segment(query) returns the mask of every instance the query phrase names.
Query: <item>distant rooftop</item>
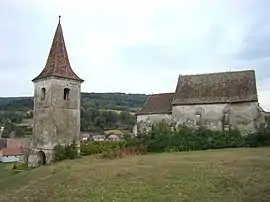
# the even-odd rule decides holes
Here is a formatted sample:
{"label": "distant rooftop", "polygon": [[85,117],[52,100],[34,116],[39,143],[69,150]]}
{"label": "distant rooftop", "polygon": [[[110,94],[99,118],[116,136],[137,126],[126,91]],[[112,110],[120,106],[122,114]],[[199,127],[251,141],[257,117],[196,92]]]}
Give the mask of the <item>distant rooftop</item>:
{"label": "distant rooftop", "polygon": [[148,114],[164,113],[171,113],[172,108],[171,104],[173,100],[174,94],[175,93],[162,93],[160,94],[156,94],[150,95],[147,101],[140,111],[136,114],[140,114],[140,115],[144,114]]}

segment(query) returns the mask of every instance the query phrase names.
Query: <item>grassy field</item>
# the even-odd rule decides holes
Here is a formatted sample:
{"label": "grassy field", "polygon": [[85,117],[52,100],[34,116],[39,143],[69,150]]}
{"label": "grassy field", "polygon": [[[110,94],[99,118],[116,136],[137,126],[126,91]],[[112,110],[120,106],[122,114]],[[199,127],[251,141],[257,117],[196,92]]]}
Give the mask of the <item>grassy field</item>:
{"label": "grassy field", "polygon": [[[259,202],[270,202],[270,148],[262,148],[250,149],[242,148],[240,149],[231,149],[175,153],[153,154],[142,156],[136,156],[110,160],[104,159],[96,159],[93,157],[86,157],[79,159],[70,161],[66,161],[52,165],[47,165],[31,171],[27,171],[0,179],[0,201],[6,201],[10,202],[17,201],[59,202],[92,201],[116,201],[151,201],[156,202],[161,201],[168,202],[172,201],[179,202],[184,201],[199,202]],[[0,172],[8,172],[1,169]]]}

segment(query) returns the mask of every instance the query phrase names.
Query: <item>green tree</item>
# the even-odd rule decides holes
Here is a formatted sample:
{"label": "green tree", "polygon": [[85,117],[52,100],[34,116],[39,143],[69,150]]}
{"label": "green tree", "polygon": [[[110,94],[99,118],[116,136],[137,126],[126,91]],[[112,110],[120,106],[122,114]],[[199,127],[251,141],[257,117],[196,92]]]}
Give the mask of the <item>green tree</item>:
{"label": "green tree", "polygon": [[100,128],[104,129],[104,128],[106,124],[106,118],[102,116],[97,116],[96,118],[95,116],[94,122],[94,126],[100,127]]}

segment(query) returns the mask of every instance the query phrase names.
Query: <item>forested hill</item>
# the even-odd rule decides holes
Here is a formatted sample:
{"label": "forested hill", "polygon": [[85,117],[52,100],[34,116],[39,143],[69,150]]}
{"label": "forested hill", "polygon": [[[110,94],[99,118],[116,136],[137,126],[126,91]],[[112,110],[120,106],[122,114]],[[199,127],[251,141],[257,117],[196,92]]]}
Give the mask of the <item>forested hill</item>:
{"label": "forested hill", "polygon": [[[136,94],[114,93],[82,93],[82,98],[81,102],[82,106],[86,106],[98,109],[102,109],[123,110],[136,111],[143,106],[146,101],[148,97],[148,95],[142,94]],[[33,109],[33,97],[9,97],[5,98],[0,98],[0,110],[24,110]]]}

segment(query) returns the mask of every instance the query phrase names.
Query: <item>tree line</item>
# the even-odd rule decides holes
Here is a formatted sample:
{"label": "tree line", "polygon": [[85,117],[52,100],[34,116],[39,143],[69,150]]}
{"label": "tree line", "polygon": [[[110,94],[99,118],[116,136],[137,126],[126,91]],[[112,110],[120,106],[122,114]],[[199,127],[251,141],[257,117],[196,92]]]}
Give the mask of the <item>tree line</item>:
{"label": "tree line", "polygon": [[81,131],[93,131],[100,132],[105,130],[114,129],[121,129],[130,130],[130,132],[135,124],[136,118],[136,117],[129,112],[130,111],[125,111],[117,112],[109,110],[102,110],[93,108],[86,105],[81,107]]}
{"label": "tree line", "polygon": [[[81,118],[81,131],[90,131],[102,133],[104,130],[117,129],[122,129],[132,131],[134,124],[135,126],[136,118],[132,112],[137,110],[143,106],[147,99],[147,95],[139,94],[111,93],[82,93]],[[22,124],[24,119],[29,119],[33,118],[33,98],[29,97],[24,97],[22,98],[0,98],[0,124],[5,126],[4,136],[8,136],[11,131],[15,131],[17,136],[22,136],[26,134],[31,134],[31,130],[25,125],[27,124]]]}
{"label": "tree line", "polygon": [[[136,94],[114,93],[82,93],[81,96],[81,105],[83,106],[87,105],[91,105],[92,108],[99,109],[125,110],[132,111],[136,111],[143,106],[146,101],[148,97],[148,95],[142,94]],[[0,110],[22,111],[29,110],[33,109],[33,97],[9,97],[7,98],[0,98]]]}

